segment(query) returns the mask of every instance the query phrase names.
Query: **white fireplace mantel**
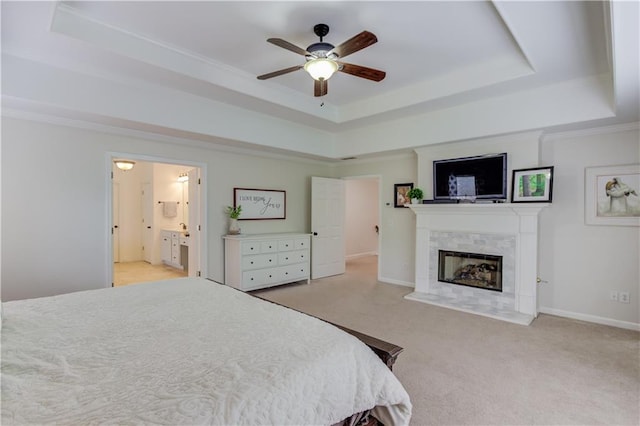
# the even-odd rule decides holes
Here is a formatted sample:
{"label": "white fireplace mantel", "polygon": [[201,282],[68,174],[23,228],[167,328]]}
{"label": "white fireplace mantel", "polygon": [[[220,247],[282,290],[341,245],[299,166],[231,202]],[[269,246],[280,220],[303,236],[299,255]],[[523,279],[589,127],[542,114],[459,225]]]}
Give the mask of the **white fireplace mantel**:
{"label": "white fireplace mantel", "polygon": [[[416,215],[416,250],[415,291],[405,298],[496,318],[521,324],[529,324],[537,315],[537,265],[538,243],[538,215],[549,203],[460,203],[456,204],[418,204],[409,206]],[[516,243],[509,245],[509,256],[514,259],[511,290],[503,294],[481,289],[461,289],[454,284],[438,282],[434,269],[438,267],[432,252],[438,248],[433,246],[433,235],[444,233],[459,235],[483,235]],[[446,250],[452,247],[441,247]],[[452,286],[450,292],[447,286]]]}

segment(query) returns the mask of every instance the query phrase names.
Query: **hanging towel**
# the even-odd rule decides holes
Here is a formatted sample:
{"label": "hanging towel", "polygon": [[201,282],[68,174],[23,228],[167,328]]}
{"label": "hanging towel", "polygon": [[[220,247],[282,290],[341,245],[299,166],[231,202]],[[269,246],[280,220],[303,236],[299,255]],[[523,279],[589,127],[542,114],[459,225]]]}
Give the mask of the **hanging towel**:
{"label": "hanging towel", "polygon": [[169,201],[164,201],[163,204],[163,215],[166,217],[176,217],[177,215],[177,202]]}

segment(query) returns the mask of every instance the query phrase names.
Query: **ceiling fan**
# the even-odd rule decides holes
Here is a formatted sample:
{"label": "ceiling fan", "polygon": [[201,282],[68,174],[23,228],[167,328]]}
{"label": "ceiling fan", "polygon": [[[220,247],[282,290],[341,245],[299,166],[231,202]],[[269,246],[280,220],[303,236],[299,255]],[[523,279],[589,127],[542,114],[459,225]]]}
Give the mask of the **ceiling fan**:
{"label": "ceiling fan", "polygon": [[267,42],[304,56],[306,60],[305,64],[291,67],[258,76],[258,80],[265,80],[305,68],[314,80],[314,96],[318,97],[326,95],[328,91],[327,80],[337,71],[378,82],[384,79],[387,74],[383,71],[340,61],[338,60],[367,47],[377,42],[377,37],[370,32],[364,31],[337,46],[322,41],[329,32],[329,26],[325,24],[316,24],[313,31],[321,40],[312,44],[305,49],[296,46],[291,43],[279,38],[268,38]]}

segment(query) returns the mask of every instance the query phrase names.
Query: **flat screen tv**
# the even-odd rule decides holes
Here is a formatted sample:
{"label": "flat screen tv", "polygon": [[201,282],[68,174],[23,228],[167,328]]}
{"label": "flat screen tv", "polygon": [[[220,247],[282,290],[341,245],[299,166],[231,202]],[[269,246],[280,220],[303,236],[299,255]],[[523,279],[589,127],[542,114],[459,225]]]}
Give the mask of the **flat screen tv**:
{"label": "flat screen tv", "polygon": [[507,153],[502,153],[460,158],[437,160],[433,161],[433,173],[434,199],[439,200],[473,200],[477,199],[488,200],[507,200]]}

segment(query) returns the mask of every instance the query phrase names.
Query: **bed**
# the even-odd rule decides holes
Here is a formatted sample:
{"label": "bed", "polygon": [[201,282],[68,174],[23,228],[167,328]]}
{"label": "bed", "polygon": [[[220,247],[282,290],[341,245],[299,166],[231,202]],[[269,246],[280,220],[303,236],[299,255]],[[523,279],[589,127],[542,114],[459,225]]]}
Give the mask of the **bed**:
{"label": "bed", "polygon": [[115,288],[85,291],[50,297],[2,303],[2,424],[160,424],[183,425],[199,424],[254,425],[260,424],[331,425],[367,413],[385,425],[408,424],[411,416],[411,404],[408,394],[388,367],[364,344],[354,336],[318,319],[201,278],[182,278]]}

